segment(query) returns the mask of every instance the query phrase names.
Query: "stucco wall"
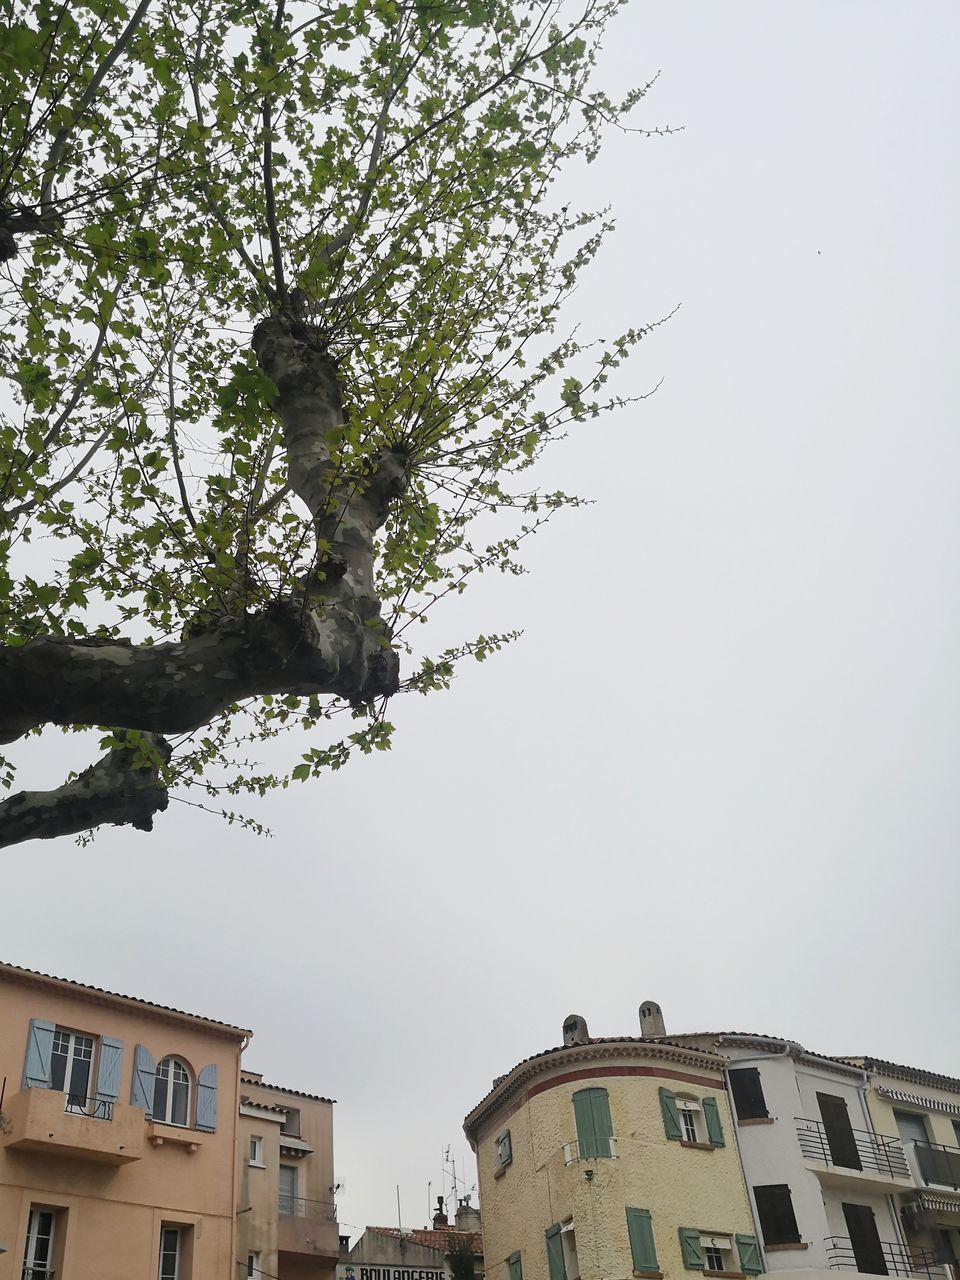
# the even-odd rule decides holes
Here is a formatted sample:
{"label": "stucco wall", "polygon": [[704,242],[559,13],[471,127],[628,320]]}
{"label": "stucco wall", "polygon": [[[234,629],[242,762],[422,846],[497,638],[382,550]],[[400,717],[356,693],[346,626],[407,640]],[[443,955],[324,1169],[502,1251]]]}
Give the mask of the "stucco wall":
{"label": "stucco wall", "polygon": [[[581,1276],[585,1279],[631,1276],[633,1270],[625,1212],[627,1206],[647,1209],[651,1214],[660,1269],[670,1276],[684,1275],[677,1231],[682,1225],[729,1235],[754,1232],[733,1138],[731,1121],[718,1070],[694,1070],[657,1059],[638,1046],[634,1057],[589,1066],[577,1063],[576,1079],[563,1079],[563,1055],[522,1093],[482,1123],[477,1142],[486,1271],[492,1280],[505,1280],[505,1258],[518,1249],[521,1253],[524,1280],[548,1280],[544,1232],[552,1224],[573,1218]],[[661,1085],[697,1098],[715,1098],[728,1144],[703,1151],[666,1139],[658,1091]],[[618,1158],[577,1161],[565,1167],[563,1145],[576,1139],[572,1094],[588,1086],[607,1089]],[[503,1128],[511,1129],[513,1161],[497,1178],[496,1139]],[[626,1074],[637,1069],[651,1074]]]}
{"label": "stucco wall", "polygon": [[[159,1147],[144,1138],[140,1158],[121,1165],[99,1163],[77,1152],[25,1151],[10,1147],[16,1133],[0,1137],[0,1238],[11,1250],[0,1258],[0,1280],[19,1278],[30,1204],[59,1207],[62,1272],[73,1280],[129,1280],[129,1276],[156,1274],[161,1221],[193,1228],[193,1276],[221,1280],[233,1280],[234,1159],[241,1036],[145,1010],[74,992],[66,983],[56,987],[19,981],[0,973],[0,1078],[6,1078],[6,1111],[20,1092],[30,1018],[39,1018],[98,1038],[109,1036],[123,1041],[118,1106],[129,1107],[135,1044],[143,1044],[157,1061],[171,1053],[187,1062],[194,1076],[209,1064],[217,1067],[217,1132],[177,1129],[172,1137],[190,1139],[196,1149],[167,1140]],[[72,1121],[105,1126],[114,1122],[60,1115],[68,1138]],[[145,1134],[155,1132],[140,1118]]]}

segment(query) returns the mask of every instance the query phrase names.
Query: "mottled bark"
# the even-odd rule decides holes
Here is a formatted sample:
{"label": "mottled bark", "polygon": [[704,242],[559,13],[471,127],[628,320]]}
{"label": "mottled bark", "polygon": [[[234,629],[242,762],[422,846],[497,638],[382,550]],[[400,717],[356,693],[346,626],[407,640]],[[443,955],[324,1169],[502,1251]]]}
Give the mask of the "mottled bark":
{"label": "mottled bark", "polygon": [[[266,694],[332,695],[358,702],[393,694],[399,685],[399,664],[387,625],[382,620],[374,580],[374,539],[393,501],[407,484],[407,458],[399,452],[385,451],[370,458],[362,472],[347,475],[333,462],[332,451],[343,414],[335,365],[313,341],[307,327],[276,317],[258,324],[252,343],[262,368],[279,389],[274,407],[282,422],[290,486],[311,512],[318,537],[317,565],[295,598],[280,600],[261,612],[224,619],[175,643],[136,645],[124,640],[37,638],[22,646],[0,649],[0,743],[10,742],[43,725],[109,725],[167,735],[188,732],[208,724],[231,705]],[[111,768],[109,755],[76,781],[50,793],[22,793],[0,805],[0,845],[35,835],[58,834],[103,822],[140,822],[143,795],[132,793],[123,761]],[[106,815],[86,823],[56,814],[94,813],[96,799]],[[116,806],[108,804],[112,786]]]}
{"label": "mottled bark", "polygon": [[[131,825],[140,830],[151,831],[154,813],[167,809],[168,797],[156,767],[135,767],[135,751],[118,749],[111,751],[77,777],[54,790],[19,792],[0,803],[0,848],[32,839],[46,839],[83,832],[104,824]],[[148,734],[147,743],[158,751],[165,760],[169,757],[169,746],[160,738]]]}

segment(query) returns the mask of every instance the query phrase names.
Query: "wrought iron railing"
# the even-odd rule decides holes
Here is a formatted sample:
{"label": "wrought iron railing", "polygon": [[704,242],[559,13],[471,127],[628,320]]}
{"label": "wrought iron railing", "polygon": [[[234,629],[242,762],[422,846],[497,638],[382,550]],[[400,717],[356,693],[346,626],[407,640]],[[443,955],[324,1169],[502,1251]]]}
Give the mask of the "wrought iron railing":
{"label": "wrought iron railing", "polygon": [[111,1121],[113,1114],[113,1102],[99,1099],[87,1099],[84,1095],[67,1093],[64,1111],[71,1114],[81,1114],[90,1118]]}
{"label": "wrought iron railing", "polygon": [[31,1266],[25,1265],[22,1270],[22,1280],[49,1280],[56,1275],[53,1267],[49,1268],[42,1264]]}
{"label": "wrought iron railing", "polygon": [[298,1217],[327,1222],[336,1222],[336,1206],[335,1202],[320,1201],[287,1195],[280,1191],[278,1202],[278,1210],[281,1215]]}
{"label": "wrought iron railing", "polygon": [[926,1277],[930,1280],[943,1280],[945,1272],[942,1264],[936,1262],[932,1251],[925,1249],[911,1249],[898,1242],[865,1241],[861,1244],[843,1236],[835,1236],[824,1239],[830,1269],[851,1269],[867,1273],[905,1277]]}
{"label": "wrought iron railing", "polygon": [[844,1142],[832,1141],[822,1121],[796,1117],[797,1133],[802,1154],[808,1159],[816,1160],[833,1167],[865,1170],[895,1178],[910,1179],[910,1172],[900,1140],[852,1128],[848,1131]]}
{"label": "wrought iron railing", "polygon": [[926,1184],[947,1187],[956,1191],[960,1189],[960,1148],[915,1139],[913,1143],[920,1176]]}
{"label": "wrought iron railing", "polygon": [[581,1155],[580,1146],[580,1141],[576,1139],[562,1144],[562,1151],[565,1165],[570,1165],[578,1162],[582,1159],[605,1158],[617,1158],[617,1138],[611,1135],[610,1137],[597,1139],[598,1152],[591,1155]]}

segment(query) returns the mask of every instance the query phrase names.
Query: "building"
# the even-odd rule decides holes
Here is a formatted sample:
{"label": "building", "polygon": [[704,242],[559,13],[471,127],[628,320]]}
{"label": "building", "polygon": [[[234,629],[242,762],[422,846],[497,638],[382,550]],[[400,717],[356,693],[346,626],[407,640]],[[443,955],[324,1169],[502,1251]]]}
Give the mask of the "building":
{"label": "building", "polygon": [[260,1075],[243,1070],[240,1079],[240,1112],[237,1154],[237,1254],[248,1276],[277,1276],[285,1280],[299,1280],[303,1277],[334,1280],[339,1248],[333,1158],[332,1100],[264,1083]]}
{"label": "building", "polygon": [[868,1100],[865,1063],[831,1058],[811,1052],[798,1043],[772,1036],[728,1032],[675,1036],[673,1040],[719,1053],[730,1061],[725,1073],[733,1105],[737,1142],[768,1272],[819,1273],[842,1270],[870,1275],[943,1276],[932,1252],[920,1249],[905,1231],[898,1206],[915,1196],[915,1183],[893,1114],[888,1108],[882,1124],[874,1124]]}
{"label": "building", "polygon": [[235,1280],[262,1276],[264,1280],[333,1279],[338,1255],[331,1100],[263,1083],[261,1076],[241,1069],[241,1054],[252,1034],[247,1030],[126,996],[0,963],[0,1280],[131,1280]]}
{"label": "building", "polygon": [[337,1269],[337,1280],[450,1280],[453,1275],[450,1254],[452,1247],[460,1246],[471,1254],[475,1280],[484,1280],[484,1254],[479,1211],[471,1205],[469,1195],[459,1201],[454,1223],[450,1225],[443,1207],[443,1197],[438,1197],[438,1210],[433,1219],[433,1226],[420,1229],[368,1226]]}
{"label": "building", "polygon": [[0,964],[0,1074],[4,1131],[0,1136],[0,1239],[9,1251],[0,1256],[0,1278],[32,1280],[53,1274],[73,1280],[128,1280],[132,1276],[177,1280],[236,1280],[234,1262],[235,1156],[238,1117],[240,1055],[249,1031],[119,994]]}
{"label": "building", "polygon": [[712,1049],[668,1042],[658,1005],[647,1001],[640,1009],[640,1036],[591,1039],[584,1019],[573,1014],[563,1023],[563,1044],[528,1058],[494,1081],[492,1091],[467,1115],[463,1128],[477,1156],[487,1271],[497,1280],[604,1280],[608,1278],[680,1276],[691,1271],[720,1276],[756,1275],[763,1268],[736,1149],[724,1083],[726,1059]]}
{"label": "building", "polygon": [[911,1188],[898,1191],[898,1207],[905,1240],[915,1265],[930,1262],[949,1268],[952,1280],[960,1279],[960,1080],[917,1068],[899,1065],[875,1058],[863,1057],[846,1059],[866,1072],[868,1109],[877,1135],[890,1142],[898,1140],[904,1149],[912,1183]]}

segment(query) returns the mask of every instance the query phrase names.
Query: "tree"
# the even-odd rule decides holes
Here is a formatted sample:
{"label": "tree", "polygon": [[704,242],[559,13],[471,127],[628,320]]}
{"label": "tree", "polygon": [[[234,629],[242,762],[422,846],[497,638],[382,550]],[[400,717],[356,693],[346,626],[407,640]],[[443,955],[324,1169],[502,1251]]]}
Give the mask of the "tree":
{"label": "tree", "polygon": [[458,1232],[452,1232],[447,1236],[446,1249],[446,1256],[452,1280],[474,1280],[476,1272],[476,1258],[472,1233]]}
{"label": "tree", "polygon": [[[8,0],[0,54],[0,377],[0,745],[49,728],[102,727],[102,758],[52,791],[15,793],[0,803],[0,845],[125,823],[147,830],[175,787],[221,799],[289,784],[389,743],[386,703],[400,689],[424,692],[448,685],[460,658],[482,658],[512,637],[486,635],[435,656],[415,655],[410,630],[434,604],[487,569],[520,572],[519,545],[571,497],[536,491],[521,475],[568,425],[622,403],[604,384],[647,329],[592,343],[558,329],[562,307],[611,225],[605,211],[575,209],[552,196],[561,166],[594,158],[605,129],[620,128],[649,85],[616,103],[590,85],[599,39],[621,0],[583,0],[577,13],[551,0],[141,0]],[[300,751],[286,774],[259,773],[249,758],[260,741],[346,713],[352,730]],[[1,781],[10,790],[14,764],[4,759]]]}

